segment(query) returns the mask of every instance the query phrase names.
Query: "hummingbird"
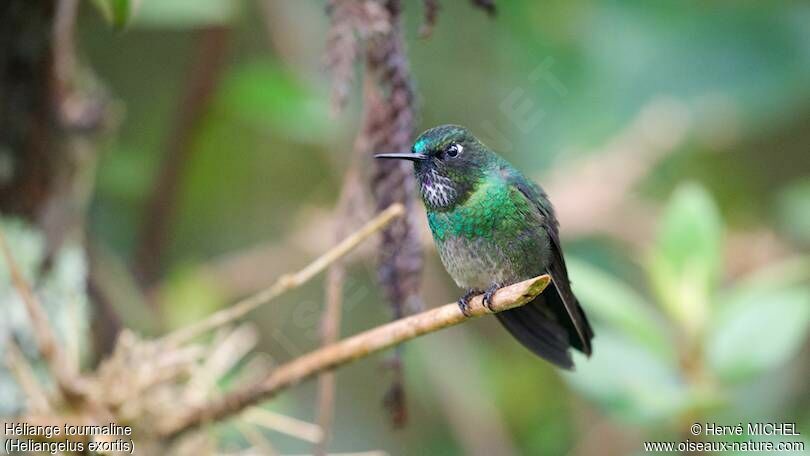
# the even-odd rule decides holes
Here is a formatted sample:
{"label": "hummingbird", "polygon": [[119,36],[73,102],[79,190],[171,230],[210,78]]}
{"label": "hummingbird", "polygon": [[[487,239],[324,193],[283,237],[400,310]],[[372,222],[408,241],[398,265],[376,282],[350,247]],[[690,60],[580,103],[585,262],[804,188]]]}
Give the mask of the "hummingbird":
{"label": "hummingbird", "polygon": [[443,125],[428,130],[419,136],[409,152],[376,154],[379,159],[399,159],[412,161],[421,197],[426,208],[427,218],[441,261],[457,285],[466,291],[457,302],[461,310],[467,316],[471,297],[483,293],[483,304],[491,309],[492,296],[499,288],[547,273],[553,284],[528,304],[495,314],[499,321],[520,343],[537,355],[562,368],[570,369],[574,366],[569,351],[571,347],[590,356],[593,333],[587,318],[571,288],[558,233],[558,225],[552,205],[544,191],[503,158],[480,141],[465,128],[455,125]]}

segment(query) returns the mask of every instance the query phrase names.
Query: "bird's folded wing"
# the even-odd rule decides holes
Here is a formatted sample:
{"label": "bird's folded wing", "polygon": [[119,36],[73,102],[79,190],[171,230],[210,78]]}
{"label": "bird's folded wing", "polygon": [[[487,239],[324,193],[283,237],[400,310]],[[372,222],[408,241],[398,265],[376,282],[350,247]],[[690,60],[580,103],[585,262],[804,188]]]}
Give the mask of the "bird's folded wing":
{"label": "bird's folded wing", "polygon": [[542,202],[548,201],[544,192],[537,185],[521,176],[510,175],[506,177],[515,190],[514,197],[525,199],[533,209],[532,214],[545,229],[550,239],[550,249],[552,257],[549,262],[547,270],[565,308],[565,315],[560,315],[561,318],[566,318],[574,330],[575,335],[570,342],[574,347],[587,355],[591,355],[591,341],[593,333],[588,320],[571,290],[566,267],[559,239],[558,224],[550,204]]}

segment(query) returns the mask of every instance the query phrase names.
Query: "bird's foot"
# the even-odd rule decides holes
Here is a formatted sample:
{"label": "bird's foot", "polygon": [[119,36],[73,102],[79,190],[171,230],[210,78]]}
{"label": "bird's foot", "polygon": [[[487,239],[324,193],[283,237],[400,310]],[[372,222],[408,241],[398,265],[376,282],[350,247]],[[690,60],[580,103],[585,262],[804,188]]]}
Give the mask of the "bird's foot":
{"label": "bird's foot", "polygon": [[470,299],[480,293],[480,290],[472,289],[468,289],[463,296],[458,299],[458,305],[462,313],[467,317],[471,316],[469,308],[470,306]]}
{"label": "bird's foot", "polygon": [[503,286],[499,283],[493,283],[485,290],[483,300],[483,305],[489,310],[494,313],[496,311],[492,307],[494,294]]}

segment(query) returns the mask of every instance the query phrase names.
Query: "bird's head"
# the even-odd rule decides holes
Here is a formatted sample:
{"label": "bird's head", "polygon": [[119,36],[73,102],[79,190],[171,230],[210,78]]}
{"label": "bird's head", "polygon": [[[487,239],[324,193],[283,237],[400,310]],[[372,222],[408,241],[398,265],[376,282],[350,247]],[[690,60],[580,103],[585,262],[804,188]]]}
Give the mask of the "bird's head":
{"label": "bird's head", "polygon": [[418,137],[409,153],[377,154],[375,158],[388,159],[403,159],[413,161],[416,175],[423,200],[429,208],[437,210],[449,209],[464,201],[486,175],[487,171],[497,159],[496,155],[485,146],[466,129],[455,125],[444,125],[427,130]]}

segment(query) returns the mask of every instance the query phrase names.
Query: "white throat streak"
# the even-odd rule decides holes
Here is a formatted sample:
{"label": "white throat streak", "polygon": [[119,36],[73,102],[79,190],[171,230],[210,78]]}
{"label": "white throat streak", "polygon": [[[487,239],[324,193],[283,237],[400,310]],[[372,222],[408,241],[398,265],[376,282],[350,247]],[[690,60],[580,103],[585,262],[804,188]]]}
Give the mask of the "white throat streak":
{"label": "white throat streak", "polygon": [[456,196],[456,191],[452,184],[452,181],[448,178],[440,175],[434,170],[430,170],[429,174],[420,181],[420,190],[425,201],[430,205],[436,207],[445,207],[450,205],[454,200]]}

